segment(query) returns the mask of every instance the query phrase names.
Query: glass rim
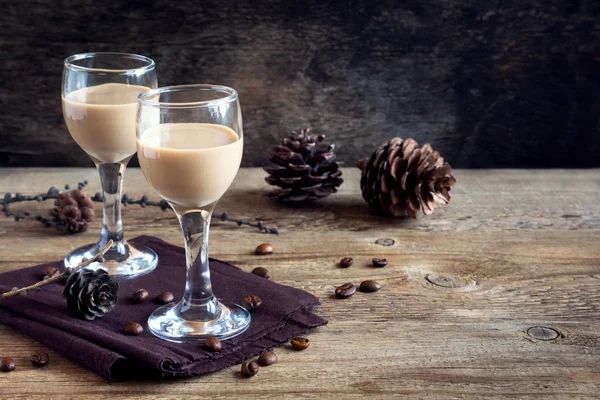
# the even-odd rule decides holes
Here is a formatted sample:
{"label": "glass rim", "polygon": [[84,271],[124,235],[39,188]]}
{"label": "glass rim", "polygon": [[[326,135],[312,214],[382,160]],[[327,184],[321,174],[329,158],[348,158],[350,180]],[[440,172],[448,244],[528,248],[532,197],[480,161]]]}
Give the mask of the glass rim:
{"label": "glass rim", "polygon": [[[222,104],[230,103],[238,100],[238,92],[234,89],[227,86],[212,84],[187,84],[183,85],[176,85],[157,88],[146,91],[138,95],[138,101],[141,106],[147,106],[161,108],[191,108],[210,107]],[[199,90],[209,90],[225,94],[223,97],[217,99],[197,101],[175,102],[163,102],[155,100],[151,100],[150,98],[163,93],[176,92],[190,92]]]}
{"label": "glass rim", "polygon": [[[72,55],[64,59],[64,67],[76,71],[92,73],[117,74],[120,75],[136,75],[150,70],[155,68],[155,63],[151,58],[141,55],[132,53],[110,52],[88,52],[86,53],[80,53]],[[97,56],[120,56],[145,62],[147,64],[136,68],[122,69],[102,68],[86,67],[74,64],[75,61],[92,58]]]}

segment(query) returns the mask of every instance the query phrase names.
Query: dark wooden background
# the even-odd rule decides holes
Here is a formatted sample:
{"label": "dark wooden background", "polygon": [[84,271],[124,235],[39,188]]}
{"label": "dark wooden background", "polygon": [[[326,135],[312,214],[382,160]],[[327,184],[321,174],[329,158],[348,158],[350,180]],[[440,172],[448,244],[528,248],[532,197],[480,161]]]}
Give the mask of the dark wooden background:
{"label": "dark wooden background", "polygon": [[328,135],[338,146],[340,159],[348,164],[370,153],[381,141],[395,136],[414,137],[420,142],[430,142],[454,167],[600,167],[600,2],[596,0],[512,0],[496,1],[462,0],[353,1],[133,0],[125,2],[88,0],[24,1],[0,0],[0,166],[83,166],[92,164],[67,133],[61,114],[60,95],[62,60],[73,53],[92,51],[120,51],[144,54],[157,61],[159,85],[208,82],[233,86],[240,92],[246,133],[244,166],[266,164],[266,150],[279,136],[294,128],[310,126]]}

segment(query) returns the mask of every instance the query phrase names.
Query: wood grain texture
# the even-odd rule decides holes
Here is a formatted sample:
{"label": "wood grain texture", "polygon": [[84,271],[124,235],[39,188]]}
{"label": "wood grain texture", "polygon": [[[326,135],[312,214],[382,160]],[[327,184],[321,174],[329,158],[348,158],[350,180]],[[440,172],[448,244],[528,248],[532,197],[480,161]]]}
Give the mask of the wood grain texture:
{"label": "wood grain texture", "polygon": [[[249,272],[258,265],[269,268],[275,281],[307,290],[322,299],[320,313],[331,323],[311,333],[311,348],[299,353],[285,347],[277,349],[280,360],[251,379],[239,379],[236,366],[205,377],[177,381],[109,383],[52,351],[50,366],[37,370],[28,363],[29,352],[44,346],[5,327],[0,327],[0,355],[12,355],[18,363],[17,371],[0,375],[0,399],[95,399],[120,397],[134,399],[243,398],[379,398],[594,399],[600,390],[600,170],[470,170],[456,170],[457,183],[452,191],[453,201],[428,218],[392,220],[370,214],[359,193],[358,170],[344,169],[345,182],[339,193],[311,205],[285,206],[269,201],[262,169],[242,169],[216,210],[251,219],[258,218],[281,229],[280,236],[262,234],[250,228],[214,221],[211,231],[211,255],[232,262]],[[97,239],[100,222],[96,221],[84,235],[61,236],[32,222],[17,222],[4,218],[0,220],[0,272],[61,258],[70,250]],[[95,169],[0,169],[0,191],[31,193],[56,185],[88,179],[92,193],[99,188]],[[130,206],[123,211],[127,235],[152,234],[176,244],[183,242],[173,213]],[[333,297],[334,287],[349,281],[357,284],[366,279],[375,279],[384,285],[378,293],[359,293],[344,300]],[[129,169],[124,186],[130,195],[155,197],[138,169]],[[257,244],[268,241],[276,247],[276,253],[264,257],[253,255]],[[372,257],[387,258],[389,265],[378,270],[368,266]],[[355,263],[346,270],[336,265],[344,255],[354,257]]]}
{"label": "wood grain texture", "polygon": [[600,5],[597,0],[465,1],[432,0],[416,1],[371,0],[282,2],[277,0],[129,1],[60,0],[15,2],[0,0],[0,106],[0,166],[91,166],[90,160],[69,136],[62,119],[60,101],[62,59],[72,54],[90,51],[117,51],[143,53],[156,60],[160,85],[206,82],[227,84],[238,89],[242,103],[246,137],[245,167],[267,164],[266,150],[290,130],[310,126],[328,135],[338,146],[340,159],[349,165],[369,154],[381,142],[395,136],[413,137],[420,142],[430,142],[454,167],[600,167]]}

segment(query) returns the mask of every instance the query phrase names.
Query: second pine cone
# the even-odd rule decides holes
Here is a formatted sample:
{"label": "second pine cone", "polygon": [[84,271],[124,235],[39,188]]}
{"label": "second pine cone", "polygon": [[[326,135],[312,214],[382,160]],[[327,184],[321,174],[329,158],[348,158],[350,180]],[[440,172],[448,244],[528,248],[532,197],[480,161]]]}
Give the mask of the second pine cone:
{"label": "second pine cone", "polygon": [[370,157],[359,161],[357,165],[362,171],[360,183],[363,197],[371,206],[385,214],[393,216],[410,216],[416,219],[421,212],[426,215],[433,213],[437,204],[447,204],[450,200],[449,191],[456,181],[451,173],[452,168],[428,143],[422,147],[412,138],[404,140],[400,138],[394,138],[382,144]]}

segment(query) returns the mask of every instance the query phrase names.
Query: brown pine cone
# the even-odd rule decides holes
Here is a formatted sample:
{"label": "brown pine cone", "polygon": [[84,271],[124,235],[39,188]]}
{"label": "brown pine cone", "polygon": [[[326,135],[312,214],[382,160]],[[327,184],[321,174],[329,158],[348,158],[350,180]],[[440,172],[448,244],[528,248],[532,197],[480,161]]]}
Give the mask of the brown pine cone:
{"label": "brown pine cone", "polygon": [[328,196],[333,193],[337,192],[337,188],[343,183],[342,174],[338,164],[335,160],[335,145],[325,143],[325,135],[309,135],[309,128],[305,128],[298,132],[293,131],[288,137],[280,138],[280,144],[274,147],[268,159],[278,166],[263,168],[270,175],[264,179],[269,184],[281,187],[270,192],[270,197],[278,199],[283,202],[295,202],[320,198]]}
{"label": "brown pine cone", "polygon": [[360,160],[356,165],[362,170],[361,179],[361,187],[363,198],[374,208],[379,210],[385,214],[393,216],[410,216],[416,219],[421,211],[426,215],[433,213],[436,207],[436,203],[447,204],[450,200],[449,191],[456,180],[451,173],[451,166],[428,144],[420,148],[417,142],[411,138],[404,140],[400,138],[394,138],[388,142],[383,143],[370,157]]}
{"label": "brown pine cone", "polygon": [[59,227],[71,233],[83,232],[87,229],[88,225],[94,218],[93,202],[91,200],[83,190],[75,190],[69,192],[61,193],[55,201],[55,206],[50,212],[58,224]]}

